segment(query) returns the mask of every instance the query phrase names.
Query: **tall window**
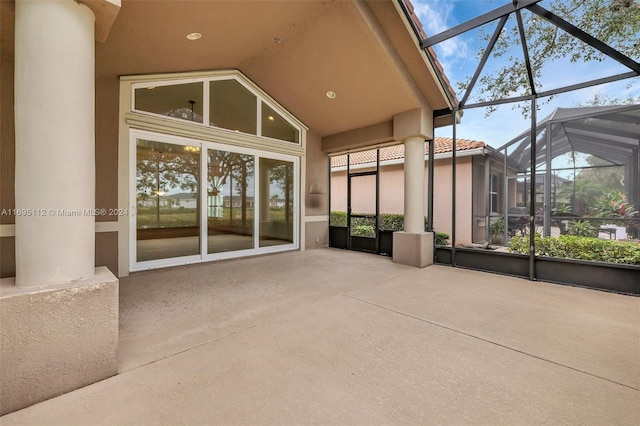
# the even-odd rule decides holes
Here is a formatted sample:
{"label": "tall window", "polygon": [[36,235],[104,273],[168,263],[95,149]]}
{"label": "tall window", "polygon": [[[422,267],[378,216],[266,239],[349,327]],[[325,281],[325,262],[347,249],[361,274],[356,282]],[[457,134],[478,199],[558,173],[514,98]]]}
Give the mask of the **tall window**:
{"label": "tall window", "polygon": [[490,201],[491,213],[501,213],[499,196],[500,190],[500,175],[491,173],[490,178]]}
{"label": "tall window", "polygon": [[199,206],[200,176],[200,149],[196,146],[172,144],[143,139],[136,140],[136,261],[141,261],[198,255],[200,251],[200,211]]}
{"label": "tall window", "polygon": [[260,208],[260,247],[265,247],[293,243],[294,220],[293,216],[294,208],[294,175],[293,162],[266,158],[260,158],[260,197],[261,203]]}
{"label": "tall window", "polygon": [[254,248],[254,213],[255,209],[254,200],[254,156],[227,151],[212,149],[207,151],[208,172],[207,197],[207,253],[216,253],[250,249]]}

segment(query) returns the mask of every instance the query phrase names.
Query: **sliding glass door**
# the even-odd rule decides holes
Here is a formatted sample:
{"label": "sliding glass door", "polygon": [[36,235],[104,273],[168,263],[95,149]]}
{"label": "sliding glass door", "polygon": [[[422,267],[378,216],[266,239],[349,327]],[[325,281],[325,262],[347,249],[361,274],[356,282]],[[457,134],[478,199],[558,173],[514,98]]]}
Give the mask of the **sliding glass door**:
{"label": "sliding glass door", "polygon": [[299,186],[298,159],[294,157],[226,145],[140,131],[132,131],[134,167],[131,204],[137,206],[131,218],[131,270],[135,270],[226,258],[298,248],[298,202]]}
{"label": "sliding glass door", "polygon": [[135,217],[136,231],[136,261],[140,262],[161,259],[199,255],[200,251],[199,189],[200,185],[200,149],[196,146],[174,144],[145,139],[136,139],[136,213]]}
{"label": "sliding glass door", "polygon": [[208,173],[207,194],[207,254],[252,249],[254,245],[255,210],[254,183],[255,157],[251,155],[213,149],[208,149],[207,154]]}
{"label": "sliding glass door", "polygon": [[293,237],[294,183],[293,179],[294,173],[293,162],[266,158],[260,158],[260,165],[260,236],[259,247],[266,247],[293,243]]}

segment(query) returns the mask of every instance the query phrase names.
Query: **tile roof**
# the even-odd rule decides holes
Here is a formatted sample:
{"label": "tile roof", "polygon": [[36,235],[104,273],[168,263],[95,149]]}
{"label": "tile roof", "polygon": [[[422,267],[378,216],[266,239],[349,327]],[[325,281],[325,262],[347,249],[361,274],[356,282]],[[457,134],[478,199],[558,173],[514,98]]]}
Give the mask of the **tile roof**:
{"label": "tile roof", "polygon": [[[404,144],[399,144],[391,146],[380,148],[380,161],[386,161],[399,160],[404,158]],[[350,161],[351,165],[374,163],[376,160],[376,149],[366,151],[362,151],[350,153]],[[486,147],[485,142],[463,139],[456,139],[456,152]],[[452,148],[453,142],[452,138],[435,137],[435,154],[442,154],[452,152]],[[347,154],[336,156],[331,158],[331,167],[346,167]],[[425,155],[428,155],[428,144],[425,144]]]}
{"label": "tile roof", "polygon": [[[435,50],[431,47],[427,47],[429,53],[433,59],[434,63],[446,86],[446,90],[451,94],[451,100],[452,98],[457,105],[459,102],[455,91],[451,85],[449,80],[444,73],[444,69],[438,59]],[[424,30],[421,22],[417,15],[415,14],[414,7],[410,0],[403,0],[410,14],[410,17],[420,35],[421,41],[428,38]]]}

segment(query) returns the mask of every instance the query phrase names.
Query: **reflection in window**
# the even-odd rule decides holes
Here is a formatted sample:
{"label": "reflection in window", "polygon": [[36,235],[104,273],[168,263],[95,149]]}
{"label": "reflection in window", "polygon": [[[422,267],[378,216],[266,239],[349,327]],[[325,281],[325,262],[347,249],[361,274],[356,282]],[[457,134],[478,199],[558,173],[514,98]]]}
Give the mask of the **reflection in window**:
{"label": "reflection in window", "polygon": [[191,83],[161,86],[151,86],[135,89],[135,109],[189,121],[203,123],[203,82]]}
{"label": "reflection in window", "polygon": [[226,80],[215,80],[210,82],[210,121],[209,125],[237,131],[250,134],[256,134],[256,113],[257,99],[255,95],[238,82],[232,79]]}
{"label": "reflection in window", "polygon": [[208,225],[207,242],[207,253],[216,253],[247,249],[252,249],[254,245],[254,195],[254,156],[218,150],[208,150],[207,160],[208,164],[207,189],[207,221]]}
{"label": "reflection in window", "polygon": [[200,148],[196,146],[185,146],[138,139],[136,150],[136,223],[137,233],[136,244],[137,261],[141,261],[195,255],[200,253],[199,199],[199,180]]}
{"label": "reflection in window", "polygon": [[264,158],[260,158],[260,247],[293,243],[294,183],[293,162]]}
{"label": "reflection in window", "polygon": [[262,103],[262,135],[268,137],[291,142],[298,143],[299,141],[299,131],[283,118],[274,110],[264,103]]}

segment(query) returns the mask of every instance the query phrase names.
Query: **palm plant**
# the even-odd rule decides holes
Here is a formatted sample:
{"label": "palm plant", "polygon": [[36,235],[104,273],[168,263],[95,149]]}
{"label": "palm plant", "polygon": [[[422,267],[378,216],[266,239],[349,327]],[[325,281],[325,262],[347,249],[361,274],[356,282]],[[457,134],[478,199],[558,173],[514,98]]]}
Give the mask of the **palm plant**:
{"label": "palm plant", "polygon": [[583,216],[589,212],[590,206],[594,205],[596,201],[603,191],[603,189],[599,183],[589,180],[578,178],[574,181],[573,185],[564,185],[558,189],[558,196],[571,201],[571,211],[579,216]]}

